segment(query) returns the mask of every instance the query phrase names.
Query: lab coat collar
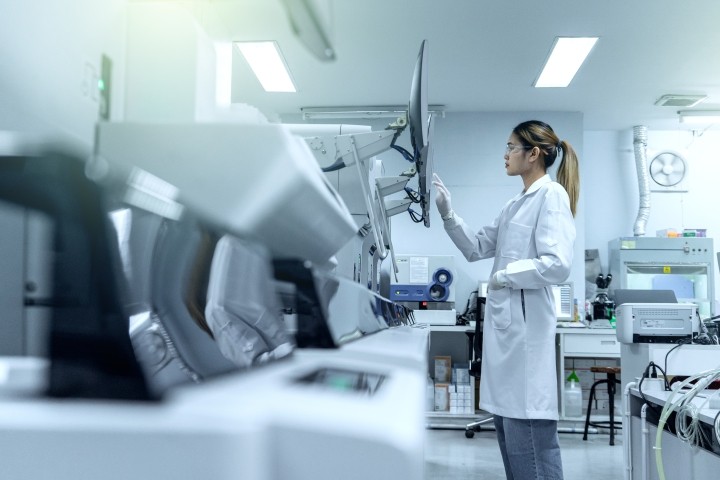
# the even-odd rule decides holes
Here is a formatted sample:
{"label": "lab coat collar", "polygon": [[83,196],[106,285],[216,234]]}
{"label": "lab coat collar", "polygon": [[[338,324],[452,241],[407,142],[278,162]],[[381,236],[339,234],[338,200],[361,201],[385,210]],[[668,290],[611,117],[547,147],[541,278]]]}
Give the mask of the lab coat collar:
{"label": "lab coat collar", "polygon": [[536,191],[546,184],[552,181],[549,175],[550,174],[546,174],[540,178],[533,183],[526,191],[521,194],[521,196],[530,194]]}

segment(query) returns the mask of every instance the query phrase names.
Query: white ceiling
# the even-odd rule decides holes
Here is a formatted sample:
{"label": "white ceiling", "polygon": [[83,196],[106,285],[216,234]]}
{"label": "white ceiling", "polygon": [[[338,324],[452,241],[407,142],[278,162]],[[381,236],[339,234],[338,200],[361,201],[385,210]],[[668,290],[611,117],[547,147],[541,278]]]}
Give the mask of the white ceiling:
{"label": "white ceiling", "polygon": [[[704,94],[710,97],[694,109],[720,109],[720,1],[716,0],[337,0],[313,0],[337,55],[336,61],[327,63],[318,60],[294,37],[281,0],[205,0],[194,3],[196,17],[212,37],[221,40],[277,40],[297,86],[297,94],[263,92],[240,55],[235,53],[233,71],[233,101],[255,105],[270,117],[299,113],[301,107],[400,105],[408,102],[411,76],[422,38],[429,41],[428,103],[444,105],[447,112],[484,111],[578,111],[584,114],[585,130],[624,130],[638,124],[661,130],[685,129],[678,121],[677,107],[654,106],[655,101],[664,94]],[[536,89],[532,86],[556,36],[600,36],[600,40],[568,88]]]}

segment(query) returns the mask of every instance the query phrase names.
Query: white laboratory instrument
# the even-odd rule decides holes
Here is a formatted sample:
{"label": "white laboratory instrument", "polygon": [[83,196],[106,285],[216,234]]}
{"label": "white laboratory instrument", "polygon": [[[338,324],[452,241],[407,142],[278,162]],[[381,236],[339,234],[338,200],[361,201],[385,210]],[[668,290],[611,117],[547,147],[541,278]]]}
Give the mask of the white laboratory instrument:
{"label": "white laboratory instrument", "polygon": [[673,290],[678,302],[697,304],[700,315],[704,318],[712,316],[714,307],[714,250],[712,238],[692,237],[671,238],[649,237],[621,237],[610,241],[608,245],[610,272],[614,278],[608,293],[612,299],[616,289],[649,290]]}
{"label": "white laboratory instrument", "polygon": [[[4,200],[49,212],[56,222],[54,277],[63,288],[54,291],[50,337],[52,344],[45,396],[4,397],[0,411],[1,477],[63,480],[93,478],[251,478],[259,480],[350,479],[422,479],[428,330],[412,326],[397,305],[351,280],[335,278],[321,267],[358,232],[347,207],[321,171],[305,142],[281,125],[104,123],[98,125],[94,157],[87,165],[80,157],[43,152],[1,164],[0,193]],[[203,294],[203,261],[213,249],[212,236],[229,234],[262,245],[271,253],[276,280],[294,284],[299,335],[311,348],[241,372],[218,353],[206,355],[214,345],[197,319],[188,314]],[[149,221],[139,233],[155,248],[136,259],[121,256],[108,213],[120,205],[151,212],[163,219]],[[147,297],[135,290],[121,294],[119,264],[135,279],[137,263],[163,267],[141,280],[153,293]],[[359,159],[378,146],[368,138],[345,138],[339,144],[343,157]],[[426,137],[413,158],[418,166],[428,157]],[[387,250],[389,231],[375,247]],[[183,261],[173,261],[172,252],[183,252]],[[251,269],[238,273],[253,281]],[[169,372],[161,386],[152,382]],[[137,359],[155,365],[143,369]],[[172,241],[156,242],[173,232]],[[395,187],[382,184],[378,190],[388,191]],[[261,286],[273,285],[263,276]]]}
{"label": "white laboratory instrument", "polygon": [[[339,132],[328,135],[329,125],[295,125],[290,128],[304,137],[326,173],[333,176],[339,171],[352,170],[338,176],[338,184],[344,178],[353,180],[350,190],[338,188],[351,204],[357,204],[350,199],[360,197],[364,205],[359,208],[352,206],[352,213],[368,217],[366,222],[362,219],[358,232],[365,240],[356,239],[350,252],[343,252],[344,262],[338,269],[345,276],[368,286],[373,291],[380,291],[380,263],[389,256],[396,281],[398,268],[395,260],[390,229],[390,217],[408,211],[413,221],[429,227],[430,185],[433,151],[431,137],[433,132],[432,119],[428,112],[427,93],[428,58],[427,53],[427,41],[423,40],[412,77],[407,113],[380,131],[357,131],[359,127],[337,125]],[[414,165],[397,176],[387,177],[380,175],[373,156],[394,148]],[[396,143],[400,135],[408,125],[413,152],[409,152]],[[416,175],[418,179],[418,186],[415,192],[407,187],[408,181]],[[406,198],[385,199],[404,190],[407,194]],[[420,215],[411,208],[412,203],[419,203],[421,210]],[[372,258],[367,262],[367,252],[371,252]]]}
{"label": "white laboratory instrument", "polygon": [[[389,236],[387,218],[383,218],[383,210],[380,203],[381,198],[376,182],[383,174],[383,162],[375,157],[362,158],[360,162],[349,168],[332,168],[324,172],[329,181],[346,204],[356,224],[358,233],[344,246],[335,255],[337,262],[334,272],[339,275],[370,287],[374,291],[378,290],[377,282],[379,265],[388,255],[385,245]],[[340,146],[350,138],[370,135],[374,141],[377,136],[369,126],[338,124],[286,124],[290,131],[304,138],[321,168],[325,170],[336,162],[342,156]],[[411,177],[404,177],[403,187]],[[386,145],[381,144],[380,150],[390,148]]]}
{"label": "white laboratory instrument", "polygon": [[397,255],[398,273],[397,282],[390,284],[390,299],[414,310],[415,317],[418,322],[437,325],[454,325],[456,321],[454,282],[455,278],[454,257],[445,255],[421,255],[404,254]]}
{"label": "white laboratory instrument", "polygon": [[699,331],[698,305],[691,304],[671,303],[623,303],[615,309],[616,323],[616,331],[618,340],[622,343],[628,344],[633,343],[677,343],[683,340],[691,340]]}
{"label": "white laboratory instrument", "polygon": [[[165,384],[166,389],[144,388],[142,372],[133,355],[118,288],[113,284],[117,243],[108,236],[110,223],[101,189],[88,180],[80,159],[51,156],[16,160],[0,177],[0,192],[11,192],[10,200],[59,210],[58,223],[64,244],[74,247],[58,259],[62,281],[74,280],[62,294],[78,294],[73,303],[53,303],[52,336],[49,380],[54,397],[4,398],[0,410],[1,447],[12,459],[0,464],[0,477],[44,479],[181,477],[250,478],[261,480],[328,478],[398,478],[423,479],[424,399],[426,361],[420,361],[428,343],[418,328],[362,347],[360,343],[374,332],[392,331],[401,320],[390,302],[364,289],[365,295],[328,280],[315,285],[322,316],[334,345],[313,356],[294,355],[242,373],[228,371],[226,362],[213,372],[213,367],[181,384]],[[97,176],[104,161],[108,175],[95,177],[117,189],[116,178],[129,178],[128,190],[143,194],[155,204],[133,200],[165,216],[160,225],[149,225],[148,235],[160,235],[174,222],[185,226],[188,240],[195,222],[238,233],[250,227],[249,238],[269,236],[284,193],[259,194],[251,180],[244,178],[234,190],[219,174],[231,161],[226,155],[216,162],[194,161],[171,168],[128,147],[123,155],[118,145],[89,169]],[[290,254],[321,260],[342,242],[344,226],[330,225],[330,236],[311,245],[300,238],[298,246],[281,241],[271,242],[275,255]],[[169,362],[165,368],[203,367],[201,351],[192,351],[193,340],[178,341],[191,325],[183,318],[183,326],[148,332],[164,343],[164,335],[175,335],[172,345],[182,362]],[[299,181],[320,213],[343,224],[343,211],[325,184],[308,178]],[[179,131],[158,126],[135,131],[159,156]],[[176,187],[165,175],[184,186],[181,190],[141,190],[134,163],[133,155],[160,181],[152,184]],[[355,301],[356,322],[333,323],[343,298]],[[272,172],[280,174],[280,159],[255,166],[258,182],[270,182]],[[167,310],[152,310],[149,315],[166,314],[169,327],[185,304],[168,296]],[[287,221],[299,235],[317,225],[310,214]],[[393,342],[405,339],[410,346],[408,360],[393,352]],[[95,194],[78,222],[76,204],[88,192]],[[323,275],[307,261],[299,261],[313,275]],[[161,130],[174,133],[161,141],[152,134]],[[178,263],[178,285],[188,272]],[[192,137],[208,138],[189,127],[185,132]],[[130,297],[140,310],[147,299]],[[242,141],[233,154],[242,159]],[[200,132],[214,131],[214,127],[197,126]],[[24,180],[28,188],[10,190]],[[144,345],[156,353],[157,342]],[[358,343],[353,350],[336,347]],[[205,213],[216,203],[216,213]],[[54,172],[67,182],[55,181]],[[152,256],[168,253],[154,250]],[[296,205],[289,210],[301,214]],[[187,242],[193,250],[198,242]],[[213,188],[216,179],[222,188]]]}
{"label": "white laboratory instrument", "polygon": [[293,358],[250,372],[217,378],[202,384],[176,388],[162,403],[134,403],[111,401],[64,400],[22,398],[2,400],[0,411],[0,445],[5,455],[0,467],[0,477],[64,480],[91,479],[123,480],[129,478],[212,478],[217,480],[247,478],[256,480],[367,479],[393,480],[399,478],[418,480],[424,479],[424,404],[425,372],[418,369],[395,367],[356,358],[335,360],[304,358]]}
{"label": "white laboratory instrument", "polygon": [[282,125],[103,123],[98,126],[98,155],[96,171],[106,167],[112,176],[126,176],[135,202],[181,204],[192,210],[204,219],[231,233],[260,241],[276,256],[304,258],[322,265],[357,233],[357,228],[343,201],[328,183],[306,143]]}

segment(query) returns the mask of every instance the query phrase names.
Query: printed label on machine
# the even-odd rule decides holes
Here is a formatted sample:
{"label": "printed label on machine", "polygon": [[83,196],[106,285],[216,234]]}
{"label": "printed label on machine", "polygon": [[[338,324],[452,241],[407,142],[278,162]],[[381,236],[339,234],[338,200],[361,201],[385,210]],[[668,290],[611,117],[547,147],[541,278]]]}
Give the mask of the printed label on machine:
{"label": "printed label on machine", "polygon": [[410,257],[409,266],[409,284],[425,284],[429,282],[429,259],[425,256],[418,256],[416,257]]}

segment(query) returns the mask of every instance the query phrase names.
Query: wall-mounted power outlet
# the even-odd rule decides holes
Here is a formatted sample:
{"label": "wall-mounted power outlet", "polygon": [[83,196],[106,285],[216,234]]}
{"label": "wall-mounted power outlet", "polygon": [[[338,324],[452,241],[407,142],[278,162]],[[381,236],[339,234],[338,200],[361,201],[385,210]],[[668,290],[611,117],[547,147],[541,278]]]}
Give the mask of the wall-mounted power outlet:
{"label": "wall-mounted power outlet", "polygon": [[665,391],[665,380],[662,378],[647,378],[641,379],[640,377],[636,377],[636,382],[639,386],[642,379],[642,384],[641,389],[643,392],[660,391]]}

